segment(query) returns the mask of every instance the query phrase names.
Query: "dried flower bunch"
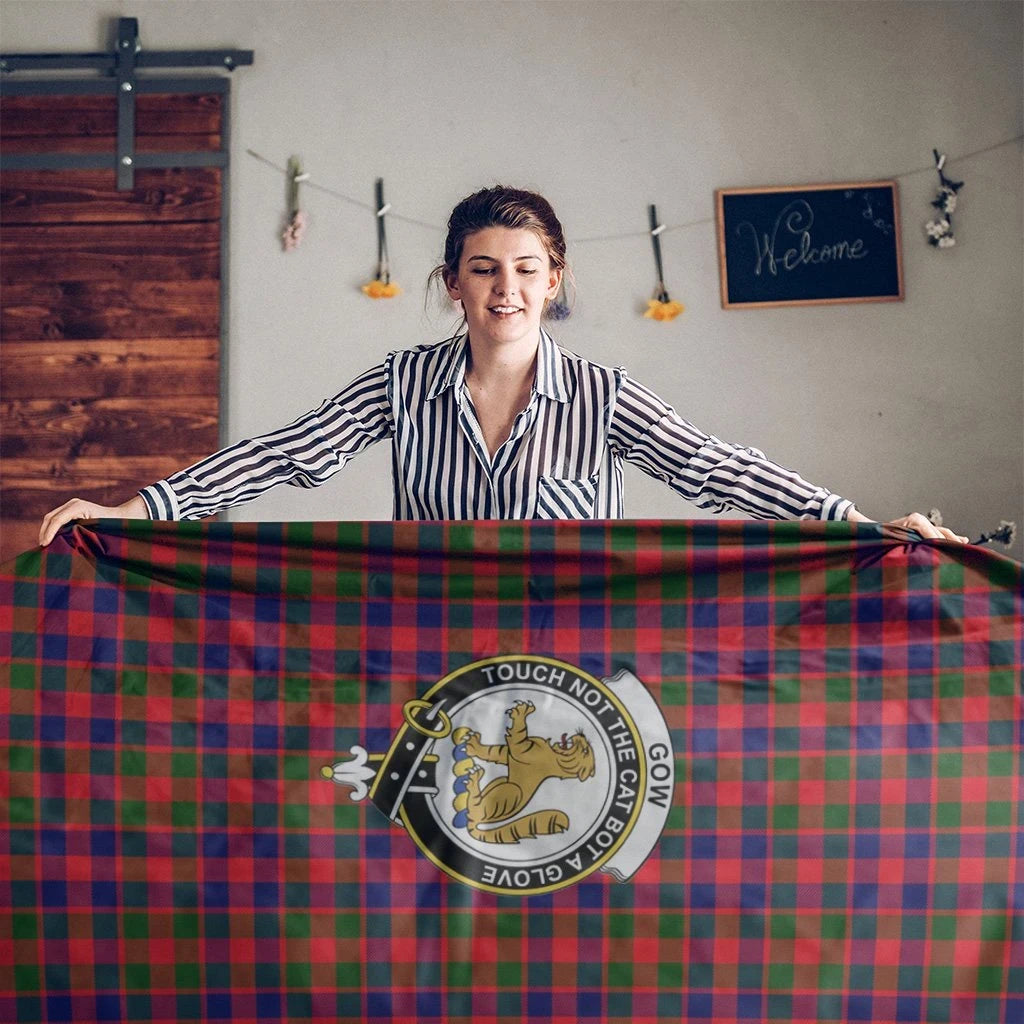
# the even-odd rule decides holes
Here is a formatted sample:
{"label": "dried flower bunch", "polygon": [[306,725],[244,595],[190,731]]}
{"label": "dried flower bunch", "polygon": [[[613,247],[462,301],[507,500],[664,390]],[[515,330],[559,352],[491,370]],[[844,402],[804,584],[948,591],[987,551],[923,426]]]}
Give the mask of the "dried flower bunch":
{"label": "dried flower bunch", "polygon": [[558,292],[554,299],[547,305],[546,312],[546,316],[553,321],[563,321],[568,319],[571,314],[571,306],[569,302],[566,287],[565,278],[564,274]]}
{"label": "dried flower bunch", "polygon": [[931,204],[942,215],[926,223],[925,228],[930,245],[940,248],[948,248],[955,245],[952,221],[952,216],[957,204],[957,194],[964,182],[957,182],[947,178],[943,173],[946,157],[933,150],[937,170],[940,180],[940,187],[935,200]]}
{"label": "dried flower bunch", "polygon": [[664,282],[664,276],[659,235],[665,230],[664,225],[659,224],[655,205],[649,205],[650,230],[657,274],[657,281],[653,298],[648,301],[648,307],[644,314],[645,318],[662,322],[671,321],[680,315],[685,309],[682,303],[671,300]]}
{"label": "dried flower bunch", "polygon": [[987,533],[982,533],[978,539],[972,542],[978,544],[987,543],[991,541],[995,541],[1008,547],[1013,544],[1016,532],[1016,524],[1010,521],[1002,520],[997,528],[991,532]]}
{"label": "dried flower bunch", "polygon": [[301,209],[299,199],[299,186],[301,182],[309,179],[309,174],[302,171],[300,159],[296,156],[292,156],[288,161],[287,172],[287,188],[288,192],[287,207],[289,214],[289,221],[281,235],[284,252],[292,251],[299,246],[307,226],[307,219],[305,214]]}
{"label": "dried flower bunch", "polygon": [[377,266],[375,279],[362,286],[363,293],[373,299],[384,299],[394,297],[401,293],[401,289],[391,281],[385,227],[385,217],[391,205],[384,202],[383,179],[377,178],[375,186],[378,251]]}

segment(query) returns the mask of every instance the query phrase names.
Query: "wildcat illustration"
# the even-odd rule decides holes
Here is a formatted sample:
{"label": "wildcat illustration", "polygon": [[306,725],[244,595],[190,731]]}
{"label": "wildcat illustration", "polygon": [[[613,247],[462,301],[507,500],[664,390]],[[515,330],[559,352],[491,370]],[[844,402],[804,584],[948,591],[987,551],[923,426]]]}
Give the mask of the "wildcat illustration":
{"label": "wildcat illustration", "polygon": [[507,775],[494,779],[481,789],[484,768],[474,764],[465,770],[466,826],[470,835],[480,842],[508,844],[518,843],[521,839],[564,832],[569,828],[569,817],[561,810],[550,809],[521,814],[546,779],[575,779],[583,783],[595,775],[595,761],[592,747],[582,731],[568,737],[565,733],[558,742],[533,737],[528,734],[526,720],[536,709],[532,702],[517,701],[507,712],[510,719],[503,744],[483,744],[479,732],[462,727],[454,733],[452,739],[463,747],[468,758],[509,766]]}

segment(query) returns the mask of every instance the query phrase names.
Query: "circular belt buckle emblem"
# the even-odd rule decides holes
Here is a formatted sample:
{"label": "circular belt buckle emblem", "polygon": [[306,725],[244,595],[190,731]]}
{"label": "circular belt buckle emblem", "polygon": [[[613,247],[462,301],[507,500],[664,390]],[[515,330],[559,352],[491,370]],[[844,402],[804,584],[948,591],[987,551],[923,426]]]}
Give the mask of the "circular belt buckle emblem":
{"label": "circular belt buckle emblem", "polygon": [[[661,835],[672,801],[675,767],[668,728],[654,699],[636,676],[625,670],[603,681],[567,663],[541,656],[521,655],[484,659],[452,672],[403,708],[404,721],[386,755],[362,755],[359,770],[365,779],[368,760],[379,763],[368,791],[371,801],[392,820],[401,821],[421,852],[443,871],[471,887],[502,894],[525,895],[548,892],[574,884],[599,869],[625,881],[637,871]],[[355,772],[357,758],[324,770],[336,780],[358,785],[345,775]]]}

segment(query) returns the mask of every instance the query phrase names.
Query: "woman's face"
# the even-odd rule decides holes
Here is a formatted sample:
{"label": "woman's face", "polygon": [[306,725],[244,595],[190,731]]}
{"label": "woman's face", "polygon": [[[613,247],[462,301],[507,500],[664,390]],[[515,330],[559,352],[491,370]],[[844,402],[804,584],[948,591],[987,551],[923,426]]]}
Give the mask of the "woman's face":
{"label": "woman's face", "polygon": [[474,343],[507,345],[526,339],[531,343],[536,343],[545,302],[556,297],[561,281],[561,271],[551,267],[549,257],[541,238],[532,230],[490,227],[466,236],[457,275],[446,280],[447,289],[453,301],[460,302],[464,309],[471,339]]}

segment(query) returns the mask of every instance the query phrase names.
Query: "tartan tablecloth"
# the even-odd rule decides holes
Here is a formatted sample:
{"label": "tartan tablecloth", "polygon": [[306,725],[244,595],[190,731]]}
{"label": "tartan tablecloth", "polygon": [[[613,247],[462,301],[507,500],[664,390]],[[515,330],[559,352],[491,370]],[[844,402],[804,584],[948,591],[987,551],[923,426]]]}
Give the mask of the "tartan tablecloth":
{"label": "tartan tablecloth", "polygon": [[982,548],[933,543],[883,527],[812,523],[401,523],[179,524],[102,522],[75,526],[47,548],[0,567],[0,809],[0,1019],[12,1021],[454,1022],[911,1021],[1024,1021],[1024,830],[1022,826],[1022,567]]}

